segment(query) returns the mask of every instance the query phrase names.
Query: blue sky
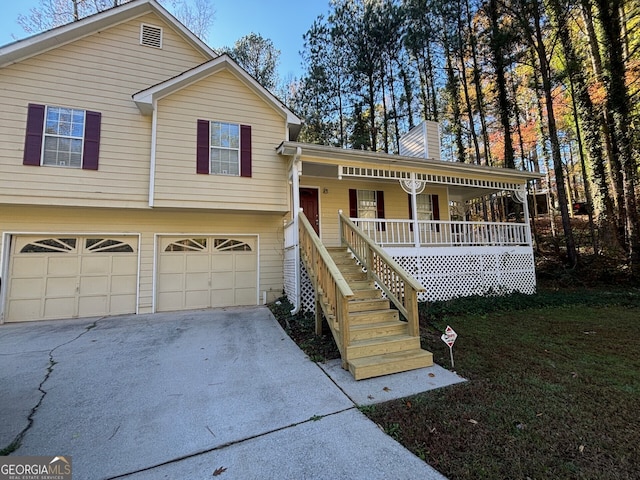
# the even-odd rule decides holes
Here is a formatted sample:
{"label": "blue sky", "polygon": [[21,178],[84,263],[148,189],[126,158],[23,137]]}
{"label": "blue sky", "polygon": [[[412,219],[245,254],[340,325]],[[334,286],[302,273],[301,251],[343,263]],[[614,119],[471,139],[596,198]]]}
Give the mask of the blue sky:
{"label": "blue sky", "polygon": [[[303,45],[302,35],[307,31],[316,17],[321,14],[327,15],[330,0],[305,0],[301,1],[283,0],[213,0],[216,16],[208,40],[210,47],[230,46],[239,38],[252,32],[258,33],[272,40],[276,48],[281,51],[279,72],[282,77],[293,75],[299,77],[301,73],[301,61],[299,53]],[[28,36],[16,22],[19,14],[28,14],[29,10],[39,4],[39,0],[0,0],[0,46]]]}

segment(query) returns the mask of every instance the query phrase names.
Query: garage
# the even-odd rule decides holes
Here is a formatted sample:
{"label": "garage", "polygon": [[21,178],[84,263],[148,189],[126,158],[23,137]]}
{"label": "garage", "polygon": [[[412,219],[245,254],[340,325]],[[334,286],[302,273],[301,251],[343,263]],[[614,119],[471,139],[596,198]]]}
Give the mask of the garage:
{"label": "garage", "polygon": [[159,237],[159,248],[157,274],[157,311],[170,311],[216,307],[257,305],[258,285],[257,280],[258,270],[257,237],[253,236],[193,236],[171,237]]}
{"label": "garage", "polygon": [[138,236],[77,235],[34,236],[20,235],[12,237],[9,261],[9,269],[5,316],[5,321],[10,322],[126,314],[136,313],[138,274]]}

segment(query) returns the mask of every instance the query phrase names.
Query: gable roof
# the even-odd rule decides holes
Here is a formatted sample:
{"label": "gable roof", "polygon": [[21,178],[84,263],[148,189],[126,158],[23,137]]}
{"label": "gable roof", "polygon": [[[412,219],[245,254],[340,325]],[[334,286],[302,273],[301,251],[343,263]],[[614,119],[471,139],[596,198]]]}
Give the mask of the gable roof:
{"label": "gable roof", "polygon": [[222,70],[228,70],[273,108],[281,113],[286,120],[291,133],[291,138],[296,138],[303,121],[233,60],[226,53],[216,58],[158,84],[136,93],[132,96],[141,112],[145,115],[150,115],[153,111],[155,102]]}
{"label": "gable roof", "polygon": [[0,47],[0,68],[9,65],[88,36],[99,31],[150,13],[154,13],[160,17],[200,53],[209,58],[214,58],[218,55],[155,0],[134,0],[128,3],[85,17],[79,20],[29,37]]}

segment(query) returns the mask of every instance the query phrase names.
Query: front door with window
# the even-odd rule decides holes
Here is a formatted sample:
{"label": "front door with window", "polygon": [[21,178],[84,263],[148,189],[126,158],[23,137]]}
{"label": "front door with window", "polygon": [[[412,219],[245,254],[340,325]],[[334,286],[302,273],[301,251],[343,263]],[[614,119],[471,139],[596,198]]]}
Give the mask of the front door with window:
{"label": "front door with window", "polygon": [[319,206],[318,189],[305,187],[299,189],[300,195],[300,206],[317,234],[320,235],[319,228]]}

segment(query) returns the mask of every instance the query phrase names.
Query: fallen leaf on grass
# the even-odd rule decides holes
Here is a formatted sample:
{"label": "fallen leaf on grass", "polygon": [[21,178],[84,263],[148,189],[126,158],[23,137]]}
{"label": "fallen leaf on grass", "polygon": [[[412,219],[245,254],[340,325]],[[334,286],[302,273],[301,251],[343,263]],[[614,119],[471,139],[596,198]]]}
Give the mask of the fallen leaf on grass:
{"label": "fallen leaf on grass", "polygon": [[406,404],[406,406],[410,409],[412,406],[411,402],[409,401],[407,401]]}
{"label": "fallen leaf on grass", "polygon": [[220,467],[213,471],[213,476],[218,476],[225,472],[228,469],[225,467]]}
{"label": "fallen leaf on grass", "polygon": [[430,429],[429,432],[433,434],[434,433],[436,432],[436,428],[434,427]]}
{"label": "fallen leaf on grass", "polygon": [[572,378],[576,378],[578,377],[578,373],[575,372],[571,372]]}
{"label": "fallen leaf on grass", "polygon": [[537,413],[536,416],[536,417],[540,417],[544,415],[543,414],[541,411],[541,413]]}
{"label": "fallen leaf on grass", "polygon": [[469,419],[468,422],[474,424],[474,425],[478,424],[478,421],[477,421],[473,419]]}
{"label": "fallen leaf on grass", "polygon": [[429,373],[428,376],[432,378],[436,376],[435,375],[434,373]]}
{"label": "fallen leaf on grass", "polygon": [[584,450],[585,446],[584,445],[580,445],[579,448],[579,452],[582,454]]}

